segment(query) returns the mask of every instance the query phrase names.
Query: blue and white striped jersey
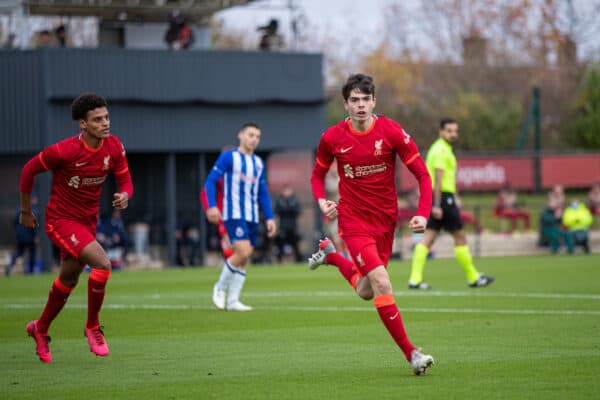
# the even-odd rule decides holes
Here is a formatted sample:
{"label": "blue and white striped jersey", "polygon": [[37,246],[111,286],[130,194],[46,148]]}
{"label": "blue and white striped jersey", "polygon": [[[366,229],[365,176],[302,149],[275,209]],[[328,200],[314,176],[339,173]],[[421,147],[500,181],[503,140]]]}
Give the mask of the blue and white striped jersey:
{"label": "blue and white striped jersey", "polygon": [[239,219],[255,223],[259,223],[259,205],[266,219],[273,219],[273,213],[265,176],[265,166],[263,160],[255,154],[245,155],[236,148],[222,153],[219,157],[208,176],[205,185],[209,208],[217,206],[216,196],[218,179],[223,175],[223,206],[222,217],[223,221]]}

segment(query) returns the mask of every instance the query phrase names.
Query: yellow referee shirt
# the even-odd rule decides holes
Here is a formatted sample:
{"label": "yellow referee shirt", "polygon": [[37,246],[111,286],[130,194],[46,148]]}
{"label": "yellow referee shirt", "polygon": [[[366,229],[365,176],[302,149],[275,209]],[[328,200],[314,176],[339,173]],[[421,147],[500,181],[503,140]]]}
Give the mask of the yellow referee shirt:
{"label": "yellow referee shirt", "polygon": [[426,160],[426,165],[432,180],[432,186],[435,187],[436,183],[435,169],[440,169],[444,171],[441,184],[441,191],[448,193],[456,193],[456,175],[457,165],[456,158],[453,152],[452,145],[445,140],[439,137],[432,145],[427,153]]}

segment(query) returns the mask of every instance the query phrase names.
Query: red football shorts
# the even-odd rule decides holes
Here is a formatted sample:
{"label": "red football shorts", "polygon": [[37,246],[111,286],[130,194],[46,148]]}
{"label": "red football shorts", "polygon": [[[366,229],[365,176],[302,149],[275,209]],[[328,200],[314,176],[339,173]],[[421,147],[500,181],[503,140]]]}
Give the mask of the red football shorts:
{"label": "red football shorts", "polygon": [[51,241],[59,248],[61,252],[60,256],[62,260],[70,256],[78,259],[81,252],[87,245],[96,239],[96,225],[92,226],[87,226],[78,222],[67,220],[47,220],[46,225],[46,232]]}
{"label": "red football shorts", "polygon": [[354,234],[345,236],[342,232],[342,237],[346,244],[355,264],[363,276],[366,275],[375,268],[382,265],[387,268],[387,264],[391,255],[394,237],[394,232],[366,232],[361,235]]}

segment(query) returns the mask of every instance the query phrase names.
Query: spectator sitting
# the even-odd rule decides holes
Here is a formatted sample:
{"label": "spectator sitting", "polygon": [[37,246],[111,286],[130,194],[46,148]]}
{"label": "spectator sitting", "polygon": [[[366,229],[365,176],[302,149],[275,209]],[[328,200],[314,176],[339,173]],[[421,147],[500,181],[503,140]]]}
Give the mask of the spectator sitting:
{"label": "spectator sitting", "polygon": [[63,25],[59,25],[54,31],[56,38],[58,42],[58,46],[63,48],[68,46],[67,45],[67,40],[66,27]]}
{"label": "spectator sitting", "polygon": [[298,243],[300,238],[297,232],[297,219],[300,213],[300,204],[292,188],[286,185],[283,189],[281,195],[277,198],[275,206],[275,212],[279,218],[279,231],[276,239],[277,247],[277,256],[280,263],[284,255],[292,253],[297,263],[304,260],[298,249]]}
{"label": "spectator sitting", "polygon": [[496,202],[494,213],[496,217],[509,219],[511,222],[511,233],[517,229],[517,223],[519,219],[523,219],[524,229],[526,230],[530,230],[530,215],[528,211],[522,210],[519,209],[519,205],[517,201],[517,195],[514,189],[508,184],[499,192]]}
{"label": "spectator sitting", "polygon": [[259,44],[259,49],[265,51],[276,50],[282,48],[284,44],[282,36],[278,32],[278,21],[275,19],[271,19],[268,25],[264,26],[258,28],[259,31],[263,31]]}
{"label": "spectator sitting", "polygon": [[193,32],[187,20],[180,14],[179,10],[174,10],[170,16],[169,28],[165,34],[165,41],[170,49],[174,50],[189,49],[194,41],[194,37]]}
{"label": "spectator sitting", "polygon": [[[416,215],[418,207],[418,202],[420,194],[419,188],[417,187],[408,193],[406,197],[407,200],[398,199],[399,215],[399,225],[400,233],[403,229],[408,227],[408,223],[412,217]],[[417,233],[411,232],[410,249],[413,251],[416,244],[420,243],[423,238],[423,233]],[[432,246],[427,256],[427,259],[433,259],[435,256],[435,252]]]}
{"label": "spectator sitting", "polygon": [[592,216],[588,208],[578,200],[574,199],[568,207],[564,211],[562,217],[562,224],[567,228],[573,239],[575,245],[581,245],[584,249],[585,253],[590,253],[589,240],[589,236],[588,232],[593,220]]}
{"label": "spectator sitting", "polygon": [[592,186],[588,195],[588,207],[592,215],[600,216],[600,183],[597,183]]}
{"label": "spectator sitting", "polygon": [[35,48],[42,48],[55,47],[55,45],[49,31],[48,30],[44,30],[39,32],[38,31]]}
{"label": "spectator sitting", "polygon": [[179,49],[189,49],[194,42],[194,37],[192,29],[188,22],[185,18],[180,27],[177,39],[179,43]]}
{"label": "spectator sitting", "polygon": [[463,225],[471,225],[477,234],[481,234],[483,232],[483,228],[480,224],[478,220],[472,212],[463,209],[463,204],[461,199],[458,194],[455,194],[455,200],[458,207],[460,211],[460,215]]}
{"label": "spectator sitting", "polygon": [[406,195],[406,200],[404,200],[399,197],[398,199],[399,227],[401,231],[408,226],[408,222],[416,214],[417,210],[419,194],[419,190],[417,187]]}
{"label": "spectator sitting", "polygon": [[185,217],[183,212],[178,212],[175,229],[176,249],[176,265],[181,266],[193,265],[190,255],[192,251],[193,244],[189,240],[190,238],[189,231],[192,227],[192,223],[189,219]]}
{"label": "spectator sitting", "polygon": [[115,208],[110,218],[105,216],[99,219],[97,230],[97,240],[106,251],[112,266],[116,270],[121,269],[128,249],[128,239],[124,224],[121,215],[121,211]]}
{"label": "spectator sitting", "polygon": [[199,265],[200,247],[200,231],[191,219],[187,218],[182,218],[182,214],[180,213],[177,220],[175,233],[176,241],[176,264],[179,266],[190,266]]}
{"label": "spectator sitting", "polygon": [[265,220],[262,208],[259,212],[259,220],[262,221],[258,225],[257,233],[256,246],[254,246],[254,251],[251,257],[252,263],[257,264],[271,264],[272,262],[271,256],[272,252],[272,246],[271,239],[268,235],[268,231],[265,223],[261,223]]}
{"label": "spectator sitting", "polygon": [[[35,272],[36,254],[36,249],[38,241],[39,241],[37,228],[29,228],[21,225],[20,221],[21,207],[18,206],[13,220],[16,236],[16,252],[12,257],[10,263],[6,268],[5,273],[6,277],[10,275],[17,259],[23,256],[26,250],[28,252],[29,258],[27,264],[24,263],[24,272],[27,274],[31,274]],[[38,219],[39,217],[36,206],[38,202],[37,197],[32,196],[31,199],[32,212]]]}
{"label": "spectator sitting", "polygon": [[539,246],[545,246],[550,245],[553,254],[557,254],[562,242],[567,248],[568,253],[573,253],[574,249],[573,239],[569,232],[565,231],[561,225],[562,209],[555,207],[555,204],[549,199],[545,208],[540,216],[540,231]]}
{"label": "spectator sitting", "polygon": [[561,214],[565,207],[566,203],[566,199],[564,189],[562,185],[557,185],[553,186],[552,190],[548,193],[548,199],[551,203],[552,207],[561,210]]}

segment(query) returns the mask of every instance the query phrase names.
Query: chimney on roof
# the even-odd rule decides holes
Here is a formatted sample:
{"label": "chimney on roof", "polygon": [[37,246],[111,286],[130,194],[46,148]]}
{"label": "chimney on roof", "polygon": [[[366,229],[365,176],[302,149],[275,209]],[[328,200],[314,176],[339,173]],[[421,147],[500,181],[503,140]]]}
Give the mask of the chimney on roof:
{"label": "chimney on roof", "polygon": [[577,61],[577,46],[575,42],[570,35],[565,35],[560,38],[558,45],[558,65],[560,66],[575,65]]}
{"label": "chimney on roof", "polygon": [[463,38],[463,63],[467,65],[485,65],[487,62],[487,39],[481,36],[477,35],[471,35]]}

